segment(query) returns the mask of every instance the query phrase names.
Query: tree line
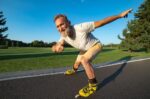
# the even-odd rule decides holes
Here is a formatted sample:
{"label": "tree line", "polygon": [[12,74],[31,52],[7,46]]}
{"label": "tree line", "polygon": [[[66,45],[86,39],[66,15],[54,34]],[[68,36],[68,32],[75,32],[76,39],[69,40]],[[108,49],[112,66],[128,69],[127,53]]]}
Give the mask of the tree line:
{"label": "tree line", "polygon": [[2,45],[3,45],[3,48],[14,47],[50,47],[54,44],[57,42],[54,42],[48,43],[41,40],[35,40],[29,43],[28,43],[21,41],[15,40],[5,39],[5,40]]}
{"label": "tree line", "polygon": [[[15,40],[5,39],[5,41],[3,41],[3,44],[1,41],[0,48],[6,49],[4,48],[13,47],[52,47],[55,43],[56,45],[56,42],[52,42],[48,43],[41,40],[35,40],[29,43],[28,43],[21,41]],[[66,44],[65,43],[65,47],[72,47],[70,45]]]}

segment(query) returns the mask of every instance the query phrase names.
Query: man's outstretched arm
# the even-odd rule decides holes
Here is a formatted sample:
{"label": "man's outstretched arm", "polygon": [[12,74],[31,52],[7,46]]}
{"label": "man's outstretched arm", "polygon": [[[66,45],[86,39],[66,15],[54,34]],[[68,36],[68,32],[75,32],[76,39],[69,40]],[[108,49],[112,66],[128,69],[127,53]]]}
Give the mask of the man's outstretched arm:
{"label": "man's outstretched arm", "polygon": [[105,18],[105,19],[97,21],[94,22],[95,28],[97,28],[109,23],[116,20],[117,19],[124,17],[128,15],[128,13],[132,11],[132,9],[128,9],[130,10],[127,10],[118,15]]}

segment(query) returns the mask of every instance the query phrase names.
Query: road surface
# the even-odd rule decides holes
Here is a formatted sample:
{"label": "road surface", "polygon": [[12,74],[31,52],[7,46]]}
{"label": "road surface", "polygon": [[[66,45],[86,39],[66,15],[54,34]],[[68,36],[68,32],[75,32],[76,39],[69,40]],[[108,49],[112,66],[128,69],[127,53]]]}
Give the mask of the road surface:
{"label": "road surface", "polygon": [[[100,68],[95,68],[97,79],[102,84],[99,84],[99,88],[97,92],[86,99],[150,99],[150,59],[147,59],[147,60],[131,62],[129,63],[124,63],[116,65]],[[74,99],[75,94],[77,93],[80,88],[87,84],[87,78],[84,71],[81,71],[74,75],[70,76],[66,76],[62,74],[49,75],[33,77],[29,77],[17,79],[3,80],[0,81],[0,99]],[[83,98],[78,98],[81,99]]]}

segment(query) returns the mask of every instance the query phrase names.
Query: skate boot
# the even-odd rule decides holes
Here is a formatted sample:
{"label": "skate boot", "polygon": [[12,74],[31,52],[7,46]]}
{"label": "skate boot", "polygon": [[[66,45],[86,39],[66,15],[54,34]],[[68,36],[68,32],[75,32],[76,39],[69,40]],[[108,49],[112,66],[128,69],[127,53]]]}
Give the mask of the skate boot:
{"label": "skate boot", "polygon": [[79,95],[82,97],[87,97],[94,93],[97,89],[98,85],[97,87],[97,84],[93,84],[89,83],[88,85],[79,90]]}
{"label": "skate boot", "polygon": [[68,69],[70,70],[66,70],[64,74],[66,75],[70,75],[75,74],[76,71],[73,69]]}

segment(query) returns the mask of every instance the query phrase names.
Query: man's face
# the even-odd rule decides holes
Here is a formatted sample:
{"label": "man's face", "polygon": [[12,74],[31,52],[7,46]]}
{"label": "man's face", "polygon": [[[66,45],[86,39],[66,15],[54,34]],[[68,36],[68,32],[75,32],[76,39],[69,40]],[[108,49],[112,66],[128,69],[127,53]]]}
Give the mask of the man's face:
{"label": "man's face", "polygon": [[55,23],[58,31],[64,36],[68,36],[67,35],[65,32],[70,25],[68,21],[66,20],[64,19],[66,18],[61,17],[57,19],[56,19]]}

